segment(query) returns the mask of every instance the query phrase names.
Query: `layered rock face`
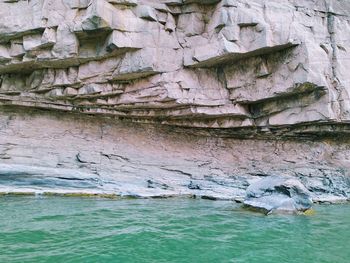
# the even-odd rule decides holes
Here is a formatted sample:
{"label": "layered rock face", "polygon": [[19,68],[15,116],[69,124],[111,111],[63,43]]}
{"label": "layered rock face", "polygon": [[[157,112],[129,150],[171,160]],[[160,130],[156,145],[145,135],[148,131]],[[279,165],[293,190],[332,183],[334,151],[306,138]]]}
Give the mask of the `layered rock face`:
{"label": "layered rock face", "polygon": [[[116,122],[126,121],[157,125],[165,129],[182,129],[177,136],[179,145],[188,131],[200,137],[209,135],[208,140],[218,140],[209,136],[274,140],[278,138],[295,140],[341,136],[348,135],[350,116],[350,52],[350,2],[345,0],[125,0],[0,0],[0,94],[1,116],[4,124],[0,130],[4,135],[0,145],[4,149],[15,143],[16,136],[11,135],[11,121],[19,116],[31,116],[26,111],[49,110],[54,114],[81,116],[85,114],[111,118]],[[22,154],[7,155],[7,149],[0,156],[8,164],[28,165],[28,161],[17,157]],[[40,138],[34,127],[28,126],[28,141]],[[66,127],[75,117],[62,120],[62,125],[57,125],[54,117],[57,129]],[[56,133],[41,123],[43,135]],[[17,153],[31,146],[18,144]],[[36,119],[28,120],[24,117],[23,126],[31,122],[36,125]],[[315,144],[309,154],[324,148]],[[261,154],[251,158],[263,163]],[[251,161],[247,166],[247,170],[254,167]],[[327,169],[333,169],[331,164],[327,161]],[[299,145],[291,142],[293,150]],[[59,165],[50,162],[50,168]],[[335,144],[333,150],[343,146]],[[30,147],[40,147],[37,142]],[[189,183],[189,188],[197,188]],[[346,191],[341,196],[348,197]],[[47,123],[50,119],[46,113]]]}
{"label": "layered rock face", "polygon": [[1,18],[0,23],[0,100],[2,105],[13,105],[97,114],[111,115],[143,122],[155,122],[179,126],[213,128],[243,128],[266,132],[277,127],[288,126],[297,128],[299,124],[311,126],[305,132],[328,130],[324,124],[341,124],[350,120],[349,109],[350,76],[348,72],[350,65],[349,44],[350,34],[349,1],[312,1],[301,0],[267,1],[260,0],[244,1],[225,0],[221,1],[92,0],[56,1],[51,0],[12,1],[0,1]]}
{"label": "layered rock face", "polygon": [[[67,113],[10,109],[2,109],[0,116],[0,193],[74,194],[79,193],[140,197],[195,196],[205,198],[243,201],[248,193],[246,191],[249,186],[256,184],[261,185],[260,181],[270,177],[283,177],[300,181],[310,192],[313,201],[328,202],[346,201],[350,198],[350,140],[335,141],[249,140],[201,136],[173,127],[150,124],[141,124]],[[277,191],[267,191],[261,196],[269,196]],[[273,189],[276,184],[271,184],[269,189]]]}

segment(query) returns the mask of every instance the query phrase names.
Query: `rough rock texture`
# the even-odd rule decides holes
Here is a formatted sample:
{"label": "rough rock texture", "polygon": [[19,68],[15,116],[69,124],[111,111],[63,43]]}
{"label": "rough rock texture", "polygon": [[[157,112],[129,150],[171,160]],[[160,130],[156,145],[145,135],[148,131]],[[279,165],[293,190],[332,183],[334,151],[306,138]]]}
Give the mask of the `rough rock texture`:
{"label": "rough rock texture", "polygon": [[311,194],[300,181],[290,177],[267,177],[256,182],[250,185],[247,189],[246,197],[244,201],[244,205],[249,208],[268,214],[275,213],[293,213],[304,212],[308,210],[312,207],[312,201]]}
{"label": "rough rock texture", "polygon": [[[141,121],[192,127],[225,128],[268,131],[284,126],[310,133],[328,132],[330,127],[324,124],[340,124],[350,120],[350,105],[349,101],[350,79],[348,72],[350,65],[350,3],[344,0],[268,0],[177,1],[171,0],[66,0],[62,1],[46,0],[1,0],[0,5],[0,104],[110,115]],[[346,132],[347,128],[340,125],[339,130]],[[308,126],[299,128],[298,123]]]}
{"label": "rough rock texture", "polygon": [[[73,188],[83,182],[82,188],[107,190],[112,192],[150,195],[187,193],[243,199],[248,182],[264,175],[285,174],[298,176],[319,201],[324,197],[345,199],[349,198],[348,158],[347,154],[350,114],[350,52],[350,2],[346,0],[83,0],[0,0],[0,173],[5,181],[0,187],[36,185],[40,192],[50,184],[59,188]],[[164,136],[164,146],[157,144]],[[241,142],[236,138],[251,138]],[[145,136],[149,145],[143,145]]]}
{"label": "rough rock texture", "polygon": [[350,198],[350,163],[349,158],[350,144],[349,140],[339,141],[243,140],[193,134],[189,130],[177,129],[173,127],[117,121],[112,118],[99,118],[59,112],[33,111],[6,108],[1,110],[0,125],[0,192],[63,193],[95,193],[139,197],[156,197],[186,195],[215,199],[224,199],[242,201],[246,195],[246,190],[249,185],[269,176],[291,176],[300,180],[311,193],[314,202],[332,202],[345,201]]}

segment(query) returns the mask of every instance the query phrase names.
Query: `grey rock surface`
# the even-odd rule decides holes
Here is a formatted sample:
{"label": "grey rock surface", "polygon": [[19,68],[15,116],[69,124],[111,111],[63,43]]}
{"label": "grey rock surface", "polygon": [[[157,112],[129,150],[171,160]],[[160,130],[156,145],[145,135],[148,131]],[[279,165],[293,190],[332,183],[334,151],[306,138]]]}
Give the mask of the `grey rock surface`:
{"label": "grey rock surface", "polygon": [[220,0],[196,1],[138,0],[76,0],[72,1],[34,0],[1,0],[0,5],[0,104],[78,112],[89,114],[114,116],[132,121],[217,130],[223,129],[231,135],[244,137],[265,134],[273,137],[276,130],[281,130],[280,135],[299,136],[314,136],[334,131],[348,134],[350,78],[348,72],[350,65],[349,45],[350,31],[349,2],[341,0],[312,1],[308,0]]}
{"label": "grey rock surface", "polygon": [[298,179],[310,192],[313,202],[344,202],[350,199],[350,164],[349,159],[350,143],[347,139],[342,141],[244,140],[199,134],[191,130],[151,124],[140,124],[112,119],[51,111],[23,110],[5,107],[0,109],[0,193],[18,193],[22,192],[38,194],[53,193],[75,193],[108,194],[120,196],[145,198],[154,197],[189,196],[202,198],[244,201],[248,186],[268,176],[279,176]]}
{"label": "grey rock surface", "polygon": [[311,194],[300,181],[291,177],[267,177],[252,184],[247,188],[246,197],[244,201],[244,206],[254,210],[261,211],[266,214],[277,213],[291,213],[304,212],[311,209],[313,203],[312,201]]}
{"label": "grey rock surface", "polygon": [[156,196],[193,195],[205,198],[243,200],[249,185],[265,176],[291,176],[301,181],[310,192],[314,202],[337,202],[349,199],[350,73],[350,3],[344,0],[92,0],[0,0],[0,192],[66,193],[71,192],[108,193],[124,196],[152,197]]}

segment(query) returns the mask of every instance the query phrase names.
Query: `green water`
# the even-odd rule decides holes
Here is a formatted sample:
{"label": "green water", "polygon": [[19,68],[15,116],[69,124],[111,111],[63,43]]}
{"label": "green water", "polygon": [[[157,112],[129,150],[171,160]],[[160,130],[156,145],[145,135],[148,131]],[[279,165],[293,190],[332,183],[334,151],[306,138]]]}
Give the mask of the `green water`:
{"label": "green water", "polygon": [[263,216],[244,211],[231,202],[219,202],[185,199],[159,200],[125,200],[121,201],[72,198],[0,197],[0,262],[141,262],[272,262],[280,263],[287,262],[350,263],[350,205],[316,206],[317,214],[313,216]]}

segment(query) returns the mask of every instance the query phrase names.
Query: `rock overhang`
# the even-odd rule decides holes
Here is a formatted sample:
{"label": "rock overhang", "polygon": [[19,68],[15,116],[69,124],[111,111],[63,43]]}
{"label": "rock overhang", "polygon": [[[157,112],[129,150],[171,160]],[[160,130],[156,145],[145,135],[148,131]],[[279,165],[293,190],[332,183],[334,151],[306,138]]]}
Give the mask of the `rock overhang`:
{"label": "rock overhang", "polygon": [[249,1],[189,1],[103,0],[57,1],[43,0],[23,1],[0,1],[1,18],[0,23],[0,103],[4,106],[9,105],[70,111],[77,109],[80,113],[95,114],[125,118],[139,122],[151,122],[176,126],[211,129],[238,130],[245,128],[250,137],[262,130],[269,130],[290,128],[290,133],[301,125],[308,126],[309,133],[322,134],[322,129],[328,130],[327,125],[339,125],[338,130],[348,123],[350,116],[349,96],[350,82],[347,72],[349,58],[347,37],[350,33],[350,19],[345,10],[349,10],[349,5],[342,1]]}

